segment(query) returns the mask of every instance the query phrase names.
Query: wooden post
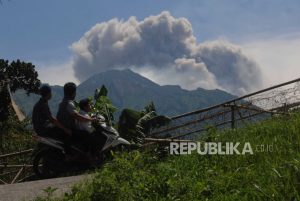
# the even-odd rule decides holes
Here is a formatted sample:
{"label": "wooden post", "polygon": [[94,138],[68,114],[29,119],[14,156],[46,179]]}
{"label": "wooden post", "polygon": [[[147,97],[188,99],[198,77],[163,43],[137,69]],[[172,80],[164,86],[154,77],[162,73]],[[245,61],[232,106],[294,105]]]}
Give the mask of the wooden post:
{"label": "wooden post", "polygon": [[231,105],[231,128],[234,129],[235,127],[235,104]]}

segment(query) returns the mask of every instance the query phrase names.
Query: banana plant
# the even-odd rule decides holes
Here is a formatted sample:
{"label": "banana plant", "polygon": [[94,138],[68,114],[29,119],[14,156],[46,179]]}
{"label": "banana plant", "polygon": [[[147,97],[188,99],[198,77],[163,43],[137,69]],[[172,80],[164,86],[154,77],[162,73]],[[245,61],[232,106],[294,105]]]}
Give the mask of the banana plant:
{"label": "banana plant", "polygon": [[119,124],[119,131],[121,135],[127,139],[130,139],[131,141],[132,142],[140,145],[144,143],[144,138],[146,137],[150,137],[150,130],[157,127],[168,124],[170,122],[170,118],[167,117],[162,115],[157,115],[155,107],[152,101],[149,105],[145,106],[144,110],[140,112],[128,109],[123,110],[123,111],[120,117]]}
{"label": "banana plant", "polygon": [[99,89],[97,89],[95,90],[94,99],[95,103],[93,109],[99,112],[100,112],[101,115],[103,115],[110,125],[114,121],[114,117],[113,115],[117,110],[117,108],[113,105],[111,101],[108,97],[108,91],[104,85],[101,85],[103,86]]}

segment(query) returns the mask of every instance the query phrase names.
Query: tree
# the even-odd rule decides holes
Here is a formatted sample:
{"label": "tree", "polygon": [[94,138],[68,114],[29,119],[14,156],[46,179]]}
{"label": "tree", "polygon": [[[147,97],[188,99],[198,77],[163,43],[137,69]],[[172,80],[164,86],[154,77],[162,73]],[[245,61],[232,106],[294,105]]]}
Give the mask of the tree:
{"label": "tree", "polygon": [[10,62],[7,60],[0,59],[0,116],[0,121],[4,121],[8,118],[9,112],[9,107],[11,103],[9,91],[14,92],[19,89],[22,89],[26,91],[27,95],[31,93],[37,93],[41,82],[38,78],[38,74],[35,69],[35,66],[31,63],[22,62],[19,60]]}

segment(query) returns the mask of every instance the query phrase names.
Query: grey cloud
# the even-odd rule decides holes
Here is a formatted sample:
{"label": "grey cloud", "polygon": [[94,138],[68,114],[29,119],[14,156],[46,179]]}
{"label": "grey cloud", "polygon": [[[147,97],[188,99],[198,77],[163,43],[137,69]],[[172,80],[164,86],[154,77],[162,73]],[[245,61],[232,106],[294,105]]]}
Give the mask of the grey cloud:
{"label": "grey cloud", "polygon": [[225,41],[214,41],[212,42],[207,42],[200,45],[196,54],[197,60],[205,63],[209,67],[209,71],[214,74],[220,86],[222,86],[229,91],[235,94],[243,94],[252,91],[261,87],[262,85],[262,77],[261,72],[258,66],[254,61],[247,57],[241,52],[240,48]]}
{"label": "grey cloud", "polygon": [[[97,24],[84,34],[82,38],[70,46],[74,53],[73,66],[76,76],[81,82],[93,74],[105,71],[111,69],[120,69],[131,68],[138,72],[151,72],[149,77],[162,84],[178,84],[187,89],[194,89],[200,87],[211,89],[216,88],[220,88],[239,95],[260,87],[261,81],[260,72],[259,68],[255,62],[243,55],[239,48],[227,42],[213,42],[201,44],[197,44],[196,39],[193,34],[192,26],[186,18],[174,18],[170,13],[165,11],[156,16],[150,16],[141,21],[137,21],[136,17],[131,17],[126,21],[115,19],[105,22]],[[158,78],[152,77],[159,73]]]}

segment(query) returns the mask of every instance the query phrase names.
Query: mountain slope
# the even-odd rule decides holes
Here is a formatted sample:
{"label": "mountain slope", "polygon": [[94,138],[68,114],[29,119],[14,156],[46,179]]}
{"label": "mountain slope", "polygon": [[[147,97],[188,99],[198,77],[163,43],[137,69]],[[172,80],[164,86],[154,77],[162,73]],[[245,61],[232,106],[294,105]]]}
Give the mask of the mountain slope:
{"label": "mountain slope", "polygon": [[[125,108],[130,108],[140,110],[147,104],[152,101],[153,101],[159,113],[171,116],[187,112],[205,107],[235,98],[235,96],[220,90],[207,90],[199,88],[196,90],[190,91],[182,89],[178,86],[170,86],[172,85],[161,86],[140,75],[129,70],[113,70],[98,74],[93,76],[79,85],[76,99],[79,100],[86,97],[93,96],[95,89],[104,85],[108,88],[109,94],[108,94],[114,104],[118,109],[118,114]],[[30,114],[34,103],[38,99],[36,95],[33,95],[28,98],[25,98],[23,92],[17,92],[14,96],[16,101],[27,114]],[[58,86],[53,86],[53,97],[50,102],[50,106],[54,114],[57,112],[57,106],[63,95],[62,87]]]}
{"label": "mountain slope", "polygon": [[108,88],[110,97],[115,105],[119,108],[127,107],[140,110],[152,100],[156,106],[159,113],[169,115],[174,115],[209,106],[210,105],[219,103],[234,98],[234,96],[223,91],[219,90],[211,90],[199,89],[191,91],[182,89],[178,86],[170,86],[172,85],[161,86],[136,73],[135,73],[130,70],[116,71],[118,70],[113,70],[101,74],[95,75],[80,85],[77,90],[81,92],[78,96],[86,97],[92,93],[94,89],[104,85]]}

